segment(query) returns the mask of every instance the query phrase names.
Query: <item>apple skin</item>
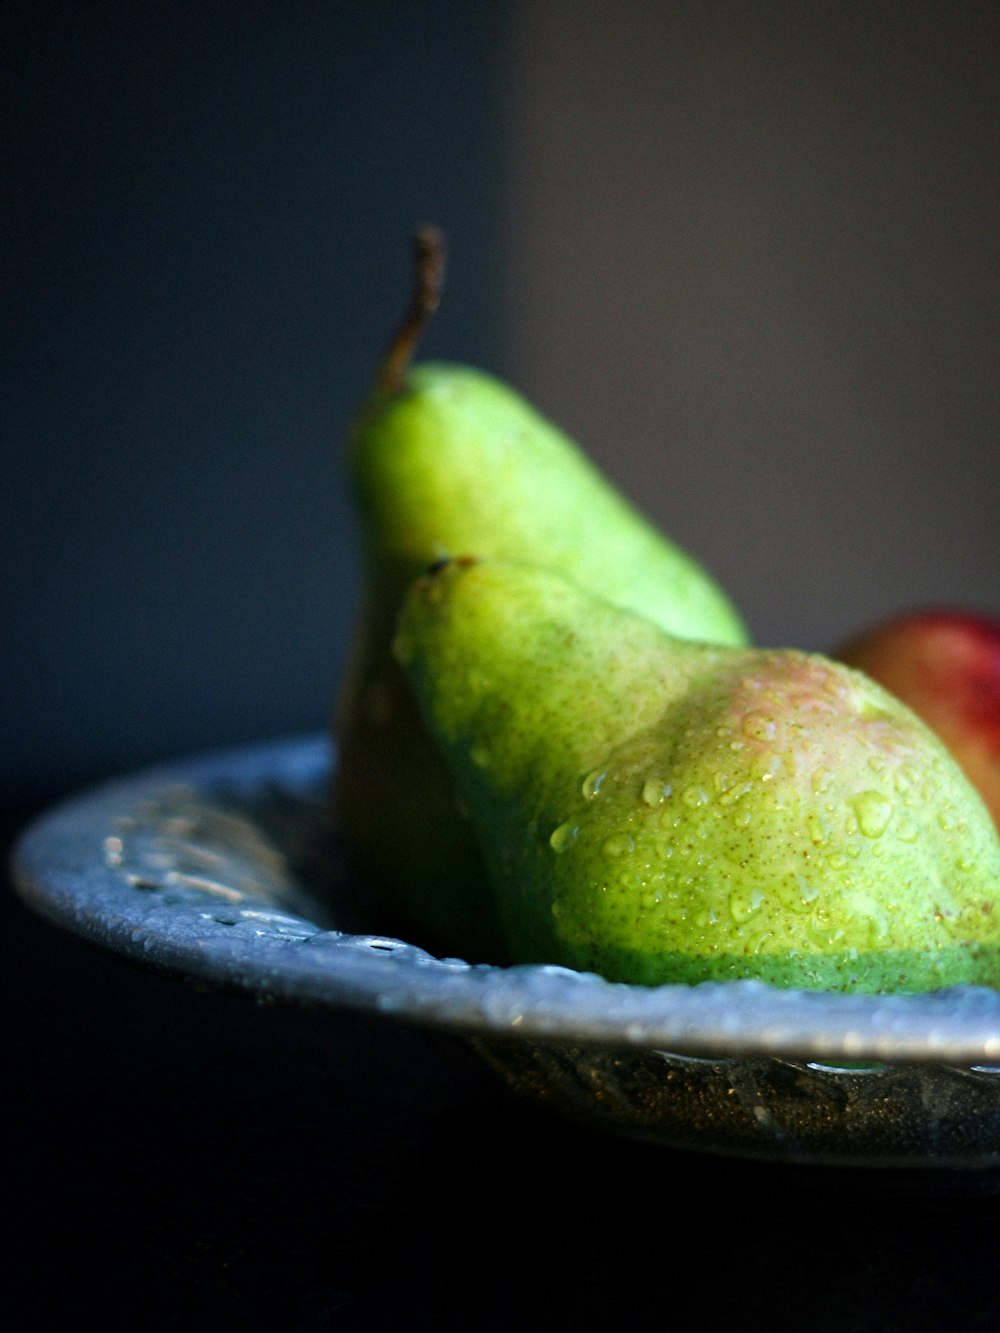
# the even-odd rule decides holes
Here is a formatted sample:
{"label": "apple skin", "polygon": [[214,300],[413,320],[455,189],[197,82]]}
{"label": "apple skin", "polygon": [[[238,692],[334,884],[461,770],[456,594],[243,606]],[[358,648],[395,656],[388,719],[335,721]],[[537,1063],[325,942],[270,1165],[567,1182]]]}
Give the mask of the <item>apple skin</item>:
{"label": "apple skin", "polygon": [[890,616],[833,650],[832,656],[866,673],[903,701],[943,740],[985,802],[995,822],[1000,829],[1000,615],[942,607],[931,607]]}

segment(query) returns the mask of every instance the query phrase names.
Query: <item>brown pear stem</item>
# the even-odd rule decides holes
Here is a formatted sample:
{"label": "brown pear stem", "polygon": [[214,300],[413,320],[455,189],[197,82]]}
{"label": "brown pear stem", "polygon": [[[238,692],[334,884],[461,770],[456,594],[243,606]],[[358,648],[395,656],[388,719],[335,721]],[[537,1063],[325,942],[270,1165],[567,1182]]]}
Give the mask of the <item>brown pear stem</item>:
{"label": "brown pear stem", "polygon": [[446,249],[443,233],[434,226],[422,226],[413,236],[413,285],[409,303],[397,332],[379,368],[377,379],[379,392],[387,396],[394,396],[402,392],[417,345],[439,304],[444,280]]}

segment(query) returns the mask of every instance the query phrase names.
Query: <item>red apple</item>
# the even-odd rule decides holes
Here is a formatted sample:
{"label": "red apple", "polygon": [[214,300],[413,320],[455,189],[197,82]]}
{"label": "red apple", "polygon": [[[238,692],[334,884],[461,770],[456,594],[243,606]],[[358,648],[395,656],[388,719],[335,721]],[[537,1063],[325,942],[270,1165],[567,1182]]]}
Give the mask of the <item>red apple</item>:
{"label": "red apple", "polygon": [[1000,618],[991,614],[944,608],[927,608],[889,617],[835,650],[831,655],[865,672],[906,703],[943,740],[981,795],[1000,829]]}

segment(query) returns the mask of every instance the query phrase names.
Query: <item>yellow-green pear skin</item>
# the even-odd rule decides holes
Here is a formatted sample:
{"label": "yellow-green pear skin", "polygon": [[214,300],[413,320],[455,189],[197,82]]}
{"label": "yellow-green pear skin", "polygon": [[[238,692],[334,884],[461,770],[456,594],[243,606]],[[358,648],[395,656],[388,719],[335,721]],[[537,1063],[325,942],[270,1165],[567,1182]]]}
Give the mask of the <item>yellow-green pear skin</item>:
{"label": "yellow-green pear skin", "polygon": [[961,983],[1000,984],[1000,839],[984,804],[944,746],[910,710],[862,673],[821,656],[792,649],[737,649],[679,641],[648,619],[604,602],[548,570],[498,562],[455,561],[415,582],[404,605],[395,648],[477,830],[511,958],[598,972],[613,980],[645,984],[755,978],[780,986],[837,991],[924,991]]}
{"label": "yellow-green pear skin", "polygon": [[[437,559],[467,553],[548,565],[608,599],[636,609],[681,636],[736,644],[746,642],[747,631],[733,606],[711,577],[640,515],[571,441],[513,390],[486,373],[456,364],[409,364],[410,343],[424,315],[412,315],[349,435],[347,465],[360,545],[362,597],[346,673],[338,691],[334,723],[338,755],[332,802],[335,823],[358,868],[375,884],[425,946],[476,960],[502,961],[502,949],[479,851],[444,764],[430,741],[390,648],[401,601],[408,584]],[[425,262],[437,242],[425,237]]]}
{"label": "yellow-green pear skin", "polygon": [[668,540],[617,491],[573,442],[515,391],[487,373],[465,366],[430,363],[414,366],[400,392],[378,395],[354,424],[349,447],[350,486],[360,521],[363,554],[377,581],[376,595],[389,601],[393,621],[405,586],[437,558],[468,554],[534,563],[556,570],[611,601],[646,615],[679,637],[729,644],[746,644],[748,632],[734,607],[713,579],[692,558]]}

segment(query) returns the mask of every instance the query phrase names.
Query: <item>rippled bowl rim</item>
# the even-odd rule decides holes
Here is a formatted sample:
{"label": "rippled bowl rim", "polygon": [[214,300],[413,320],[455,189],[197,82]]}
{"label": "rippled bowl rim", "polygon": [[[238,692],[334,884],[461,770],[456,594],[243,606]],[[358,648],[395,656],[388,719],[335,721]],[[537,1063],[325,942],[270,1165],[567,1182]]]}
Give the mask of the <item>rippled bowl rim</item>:
{"label": "rippled bowl rim", "polygon": [[473,1035],[529,1038],[717,1057],[767,1056],[830,1063],[859,1061],[974,1066],[1000,1065],[1000,992],[981,987],[958,987],[924,995],[850,995],[783,989],[750,980],[640,988],[559,967],[529,966],[500,967],[440,958],[398,938],[325,929],[299,908],[253,906],[220,915],[209,901],[136,890],[106,862],[104,841],[117,822],[167,789],[184,786],[209,805],[223,789],[247,794],[277,787],[312,804],[326,788],[335,756],[325,735],[305,735],[183,757],[83,792],[38,817],[19,837],[11,860],[16,888],[28,905],[59,926],[145,966],[262,998],[387,1015],[404,1021]]}

